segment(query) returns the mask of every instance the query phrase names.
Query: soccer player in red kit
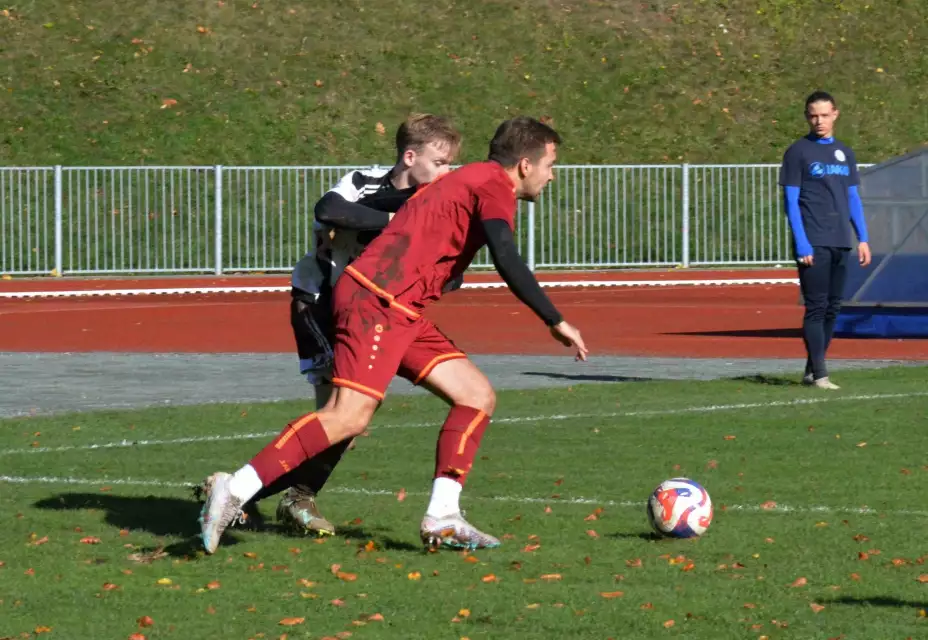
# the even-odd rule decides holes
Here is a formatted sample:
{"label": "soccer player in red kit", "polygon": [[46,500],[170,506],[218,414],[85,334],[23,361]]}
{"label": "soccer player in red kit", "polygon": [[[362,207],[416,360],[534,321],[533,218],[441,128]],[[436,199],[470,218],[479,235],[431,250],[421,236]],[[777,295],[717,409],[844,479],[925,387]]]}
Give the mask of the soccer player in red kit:
{"label": "soccer player in red kit", "polygon": [[333,384],[336,388],[334,400],[322,409],[292,421],[277,438],[234,474],[216,473],[213,488],[200,516],[202,542],[207,553],[215,552],[222,533],[253,495],[293,468],[339,442],[364,432],[394,375],[400,375],[430,390],[452,405],[438,438],[432,496],[420,527],[420,537],[429,547],[480,548],[499,546],[499,540],[469,524],[460,514],[459,497],[495,407],[495,394],[486,376],[421,312],[440,297],[445,283],[465,272],[478,251],[487,244],[498,271],[515,295],[546,323],[555,339],[575,349],[577,359],[586,360],[587,350],[578,330],[564,321],[518,253],[513,236],[517,199],[534,201],[552,178],[560,136],[543,122],[520,116],[500,125],[491,141],[488,161],[469,164],[438,179],[416,193],[340,277],[333,291],[335,336]]}

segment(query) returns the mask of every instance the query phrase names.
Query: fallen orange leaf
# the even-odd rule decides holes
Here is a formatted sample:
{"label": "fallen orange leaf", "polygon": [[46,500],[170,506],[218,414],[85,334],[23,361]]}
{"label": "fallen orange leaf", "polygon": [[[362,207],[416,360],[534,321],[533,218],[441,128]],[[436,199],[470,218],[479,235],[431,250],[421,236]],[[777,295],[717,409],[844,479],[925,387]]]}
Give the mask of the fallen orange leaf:
{"label": "fallen orange leaf", "polygon": [[376,613],[366,617],[367,621],[384,621],[384,617],[381,613]]}
{"label": "fallen orange leaf", "polygon": [[397,500],[401,502],[404,501],[407,495],[405,488],[401,488],[397,495]]}
{"label": "fallen orange leaf", "polygon": [[417,571],[412,572],[408,573],[407,578],[410,580],[419,580],[421,577],[421,573]]}
{"label": "fallen orange leaf", "polygon": [[795,588],[797,587],[801,587],[807,585],[808,580],[804,577],[798,577],[790,586]]}
{"label": "fallen orange leaf", "polygon": [[735,440],[737,436],[733,435],[726,435],[725,437],[724,435],[724,440]]}
{"label": "fallen orange leaf", "polygon": [[893,566],[903,566],[907,564],[907,561],[903,559],[897,558],[893,558],[891,562]]}
{"label": "fallen orange leaf", "polygon": [[742,606],[746,609],[752,609],[756,608],[756,605],[752,603],[746,603]]}
{"label": "fallen orange leaf", "polygon": [[774,501],[766,501],[760,505],[762,509],[766,510],[770,510],[775,508],[778,504]]}
{"label": "fallen orange leaf", "polygon": [[335,576],[344,581],[354,581],[358,578],[357,574],[338,571]]}
{"label": "fallen orange leaf", "polygon": [[128,636],[128,640],[146,640],[146,636],[144,634],[138,633],[132,633],[132,634]]}
{"label": "fallen orange leaf", "polygon": [[52,627],[42,626],[37,626],[34,630],[34,634],[48,633],[52,631]]}
{"label": "fallen orange leaf", "polygon": [[662,624],[666,628],[670,628],[674,626],[675,625],[675,621],[673,619],[669,619]]}
{"label": "fallen orange leaf", "polygon": [[917,581],[921,583],[928,583],[928,574],[922,574],[917,577]]}
{"label": "fallen orange leaf", "polygon": [[499,582],[499,579],[493,574],[488,574],[482,577],[482,582],[486,583],[493,582]]}
{"label": "fallen orange leaf", "polygon": [[813,602],[814,603],[810,603],[810,608],[811,608],[813,612],[817,613],[821,611],[825,608],[824,606]]}
{"label": "fallen orange leaf", "polygon": [[539,549],[541,545],[539,544],[528,544],[521,550],[524,552],[533,552]]}
{"label": "fallen orange leaf", "polygon": [[653,604],[649,602],[645,603],[640,606],[640,609],[647,610],[653,609]]}
{"label": "fallen orange leaf", "polygon": [[682,571],[686,572],[691,571],[695,569],[695,564],[691,562],[689,562],[682,567]]}
{"label": "fallen orange leaf", "polygon": [[381,122],[377,122],[375,126],[375,130],[378,135],[384,135],[386,132],[385,126]]}
{"label": "fallen orange leaf", "polygon": [[110,591],[119,589],[118,585],[111,583],[104,583],[102,587],[104,591]]}
{"label": "fallen orange leaf", "polygon": [[253,552],[246,552],[242,555],[246,558],[252,559],[256,559],[257,558],[257,554]]}
{"label": "fallen orange leaf", "polygon": [[554,574],[544,574],[539,577],[543,580],[552,581],[562,580],[561,574],[556,573]]}
{"label": "fallen orange leaf", "polygon": [[218,589],[222,586],[221,585],[219,581],[212,581],[206,585],[206,589],[213,590]]}
{"label": "fallen orange leaf", "polygon": [[344,606],[345,602],[339,598],[337,598],[329,602],[334,606]]}
{"label": "fallen orange leaf", "polygon": [[620,591],[615,591],[611,592],[600,592],[601,597],[608,599],[617,598],[624,596],[624,592]]}
{"label": "fallen orange leaf", "polygon": [[41,538],[29,543],[32,546],[38,546],[46,543],[50,540],[49,539],[47,535]]}
{"label": "fallen orange leaf", "polygon": [[280,620],[279,624],[283,626],[294,626],[299,625],[304,623],[305,618],[301,617],[288,617]]}
{"label": "fallen orange leaf", "polygon": [[642,561],[639,557],[635,559],[631,560],[626,560],[626,564],[628,567],[635,568],[642,567]]}
{"label": "fallen orange leaf", "polygon": [[527,604],[526,607],[528,609],[535,609],[540,608],[541,605],[538,603]]}
{"label": "fallen orange leaf", "polygon": [[[850,578],[853,580],[858,581],[862,580],[859,574],[855,572],[850,574]],[[924,577],[927,578],[922,582],[928,582],[928,574]]]}
{"label": "fallen orange leaf", "polygon": [[590,537],[594,538],[598,538],[599,537],[598,533],[594,530],[586,530],[586,534]]}
{"label": "fallen orange leaf", "polygon": [[316,583],[307,579],[300,579],[296,582],[302,586],[309,588],[313,587]]}
{"label": "fallen orange leaf", "polygon": [[102,541],[99,538],[95,537],[85,537],[81,539],[80,538],[80,542],[84,544],[98,544]]}
{"label": "fallen orange leaf", "polygon": [[137,622],[140,627],[149,627],[154,625],[154,622],[152,618],[148,616],[143,616],[138,619]]}
{"label": "fallen orange leaf", "polygon": [[458,616],[465,618],[469,617],[471,613],[470,610],[465,608],[466,609],[460,609],[458,613]]}
{"label": "fallen orange leaf", "polygon": [[473,563],[478,563],[479,561],[480,560],[476,557],[471,555],[469,555],[464,558],[465,562]]}

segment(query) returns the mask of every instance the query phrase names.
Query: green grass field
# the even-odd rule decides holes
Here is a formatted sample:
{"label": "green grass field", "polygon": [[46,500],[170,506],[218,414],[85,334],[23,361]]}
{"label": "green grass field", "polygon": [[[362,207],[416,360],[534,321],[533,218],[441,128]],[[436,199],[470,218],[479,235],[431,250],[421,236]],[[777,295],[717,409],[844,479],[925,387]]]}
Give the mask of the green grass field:
{"label": "green grass field", "polygon": [[696,0],[691,2],[475,0],[469,3],[408,1],[385,4],[360,0],[315,2],[254,0],[165,1],[129,5],[111,0],[13,0],[0,13],[0,165],[224,164],[256,165],[390,162],[395,124],[412,109],[452,114],[466,134],[463,161],[485,158],[486,143],[499,121],[519,112],[549,117],[566,137],[561,163],[778,162],[787,144],[806,130],[801,113],[803,97],[816,88],[832,90],[844,111],[838,134],[856,148],[859,162],[878,162],[928,141],[928,48],[928,5],[922,0],[741,0]]}
{"label": "green grass field", "polygon": [[[706,382],[630,382],[528,392],[500,392],[498,419],[489,430],[462,503],[472,521],[505,539],[500,550],[424,553],[416,533],[427,499],[440,403],[428,398],[389,398],[370,432],[340,465],[320,504],[341,529],[338,536],[321,541],[289,535],[273,526],[274,499],[261,504],[272,524],[267,531],[232,533],[214,556],[206,557],[196,547],[198,506],[187,487],[214,470],[237,468],[289,420],[307,409],[303,403],[225,405],[80,414],[0,421],[0,515],[0,638],[127,638],[138,632],[148,638],[651,638],[916,638],[928,632],[924,533],[928,484],[925,367],[841,374],[842,391],[824,394],[779,377]],[[645,517],[644,500],[657,482],[681,474],[702,482],[714,499],[715,519],[706,536],[694,541],[654,540]]]}

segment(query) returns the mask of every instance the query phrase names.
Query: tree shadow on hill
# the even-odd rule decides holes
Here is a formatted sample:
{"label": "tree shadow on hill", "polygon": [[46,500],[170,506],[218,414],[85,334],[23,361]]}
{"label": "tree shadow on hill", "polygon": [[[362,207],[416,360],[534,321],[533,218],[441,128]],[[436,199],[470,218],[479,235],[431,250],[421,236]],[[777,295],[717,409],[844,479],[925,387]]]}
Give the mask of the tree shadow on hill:
{"label": "tree shadow on hill", "polygon": [[917,601],[901,600],[897,598],[885,596],[877,596],[866,598],[862,598],[845,596],[835,598],[819,600],[821,604],[847,605],[852,606],[875,607],[910,608],[915,609],[928,609],[928,599],[921,601]]}

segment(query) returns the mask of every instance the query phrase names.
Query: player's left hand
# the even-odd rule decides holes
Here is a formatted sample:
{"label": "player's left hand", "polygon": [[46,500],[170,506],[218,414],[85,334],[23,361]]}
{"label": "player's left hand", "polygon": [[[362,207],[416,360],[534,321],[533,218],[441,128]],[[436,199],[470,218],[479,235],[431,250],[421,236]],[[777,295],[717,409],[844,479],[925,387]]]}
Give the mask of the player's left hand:
{"label": "player's left hand", "polygon": [[858,245],[858,257],[860,265],[866,267],[871,263],[872,257],[870,248],[868,242],[860,242]]}
{"label": "player's left hand", "polygon": [[555,325],[550,328],[552,335],[560,342],[566,346],[573,346],[576,350],[576,360],[587,361],[588,350],[585,346],[584,342],[580,333],[577,329],[565,321],[561,321],[559,324]]}

